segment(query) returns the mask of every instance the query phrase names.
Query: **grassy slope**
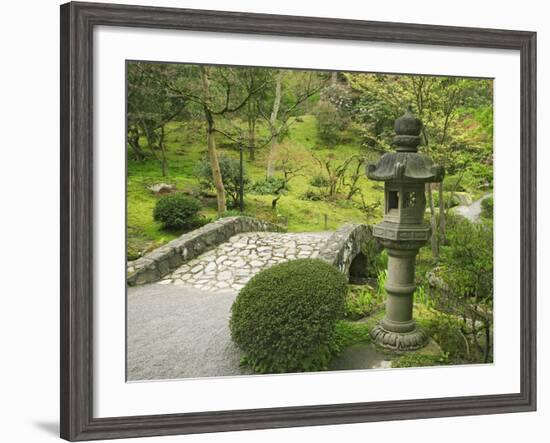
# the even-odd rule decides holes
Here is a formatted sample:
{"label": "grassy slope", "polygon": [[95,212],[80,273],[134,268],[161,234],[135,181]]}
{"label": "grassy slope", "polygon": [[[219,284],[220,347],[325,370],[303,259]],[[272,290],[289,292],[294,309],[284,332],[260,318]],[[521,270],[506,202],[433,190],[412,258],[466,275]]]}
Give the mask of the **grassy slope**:
{"label": "grassy slope", "polygon": [[[135,162],[129,154],[128,165],[128,237],[129,251],[145,251],[158,246],[178,236],[182,232],[167,232],[161,229],[159,224],[152,219],[152,212],[157,198],[146,187],[152,184],[162,182],[175,184],[178,189],[189,189],[197,185],[194,169],[196,163],[204,154],[206,150],[204,132],[201,128],[187,128],[177,122],[169,126],[167,139],[168,177],[162,177],[159,164],[155,159],[149,159],[144,162]],[[288,220],[288,229],[292,232],[324,230],[324,214],[328,219],[328,229],[332,230],[347,222],[365,222],[364,214],[351,202],[343,201],[332,202],[306,201],[299,198],[307,189],[313,188],[308,184],[311,176],[320,172],[319,166],[311,156],[311,151],[321,158],[333,154],[336,164],[359,152],[359,143],[342,144],[329,149],[321,147],[316,134],[315,117],[308,115],[299,122],[295,122],[291,127],[289,136],[286,141],[306,167],[302,172],[303,176],[297,177],[290,182],[290,191],[280,199],[277,205],[277,215]],[[273,196],[247,193],[245,197],[245,211],[263,217],[273,217],[270,207]],[[247,173],[253,182],[265,179],[266,150],[257,154],[257,160],[252,163],[246,159]],[[360,185],[369,204],[382,198],[382,191],[373,189],[373,183],[361,176]],[[216,217],[215,202],[203,207],[202,214],[208,217]],[[225,155],[238,156],[236,151],[219,143],[218,150]]]}

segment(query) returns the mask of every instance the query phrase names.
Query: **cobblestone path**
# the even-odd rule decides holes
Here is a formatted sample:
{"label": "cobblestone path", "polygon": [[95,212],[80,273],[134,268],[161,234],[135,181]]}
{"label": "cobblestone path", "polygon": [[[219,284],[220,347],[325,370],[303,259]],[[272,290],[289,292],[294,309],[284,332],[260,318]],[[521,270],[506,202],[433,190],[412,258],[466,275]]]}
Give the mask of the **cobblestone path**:
{"label": "cobblestone path", "polygon": [[259,271],[278,263],[300,258],[316,258],[321,248],[333,232],[297,233],[253,232],[235,235],[227,242],[210,251],[203,254],[183,265],[158,283],[163,284],[171,284],[184,287],[192,287],[209,291],[238,291]]}

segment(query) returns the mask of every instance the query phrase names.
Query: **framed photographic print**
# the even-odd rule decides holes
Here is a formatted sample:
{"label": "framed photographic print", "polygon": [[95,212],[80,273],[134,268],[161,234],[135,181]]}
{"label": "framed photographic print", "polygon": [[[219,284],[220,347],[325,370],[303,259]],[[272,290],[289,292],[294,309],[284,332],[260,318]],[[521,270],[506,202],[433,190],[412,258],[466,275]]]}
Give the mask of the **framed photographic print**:
{"label": "framed photographic print", "polygon": [[70,441],[528,411],[536,409],[536,84],[536,34],[532,32],[87,3],[67,3],[61,7],[61,436]]}

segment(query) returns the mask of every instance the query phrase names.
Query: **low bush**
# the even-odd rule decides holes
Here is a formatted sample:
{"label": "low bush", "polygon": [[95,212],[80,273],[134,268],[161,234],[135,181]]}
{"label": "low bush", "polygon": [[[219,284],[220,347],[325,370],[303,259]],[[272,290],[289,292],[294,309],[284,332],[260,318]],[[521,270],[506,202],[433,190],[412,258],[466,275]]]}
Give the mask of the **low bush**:
{"label": "low bush", "polygon": [[328,178],[323,175],[318,174],[313,176],[312,177],[309,182],[311,186],[318,187],[325,187],[329,186],[330,183]]}
{"label": "low bush", "polygon": [[371,314],[383,305],[383,297],[368,289],[363,286],[350,286],[346,297],[345,312],[345,318],[351,320],[357,320]]}
{"label": "low bush", "polygon": [[249,187],[249,192],[260,195],[273,195],[278,193],[285,188],[285,184],[283,179],[276,177],[269,177],[267,179],[255,182]]}
{"label": "low bush", "polygon": [[198,200],[180,193],[162,196],[157,202],[154,208],[153,215],[154,220],[162,223],[163,228],[174,229],[187,229],[192,227],[197,224],[198,220],[197,216],[200,209],[200,204]]}
{"label": "low bush", "polygon": [[445,177],[443,182],[444,186],[444,189],[448,191],[461,192],[467,192],[468,190],[465,185],[466,185],[465,181],[462,176],[458,175],[449,175]]}
{"label": "low bush", "polygon": [[428,335],[434,339],[440,346],[443,352],[455,361],[469,361],[471,357],[469,354],[470,353],[468,340],[462,332],[463,325],[460,319],[454,317],[443,313],[439,313],[422,325]]}
{"label": "low bush", "polygon": [[332,357],[339,349],[337,336],[335,328],[337,320],[343,317],[348,279],[334,267],[320,260],[300,259],[276,265],[255,275],[240,292],[231,309],[230,329],[232,339],[245,354],[243,361],[251,366],[256,372],[269,373],[312,371],[326,369]]}
{"label": "low bush", "polygon": [[332,103],[323,101],[318,103],[315,109],[315,113],[317,126],[317,133],[320,140],[330,146],[337,144],[341,139],[341,132],[345,127],[347,123],[347,119],[340,115],[336,107]]}
{"label": "low bush", "polygon": [[309,189],[300,195],[300,199],[302,200],[311,201],[319,201],[323,200],[323,195],[320,193],[312,189]]}

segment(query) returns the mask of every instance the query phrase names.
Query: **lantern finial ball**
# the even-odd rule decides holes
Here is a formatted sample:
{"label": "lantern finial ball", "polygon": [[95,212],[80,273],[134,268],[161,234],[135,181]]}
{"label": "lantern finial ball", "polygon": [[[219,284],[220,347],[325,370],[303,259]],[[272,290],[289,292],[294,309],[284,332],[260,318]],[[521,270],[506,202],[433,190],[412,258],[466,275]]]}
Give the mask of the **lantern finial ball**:
{"label": "lantern finial ball", "polygon": [[395,129],[394,144],[397,152],[417,152],[417,148],[420,143],[420,135],[422,128],[422,123],[420,119],[416,118],[412,111],[412,109],[409,105],[403,116],[395,120]]}

